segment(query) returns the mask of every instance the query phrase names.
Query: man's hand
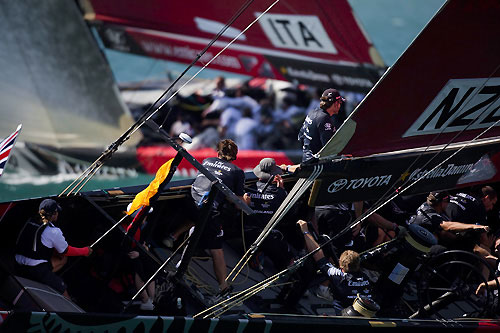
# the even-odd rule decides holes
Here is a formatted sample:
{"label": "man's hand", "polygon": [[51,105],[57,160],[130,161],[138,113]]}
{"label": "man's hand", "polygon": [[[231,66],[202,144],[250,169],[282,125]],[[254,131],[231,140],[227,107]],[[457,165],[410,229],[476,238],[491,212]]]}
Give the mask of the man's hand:
{"label": "man's hand", "polygon": [[91,255],[93,252],[93,251],[92,247],[88,246],[88,251],[89,249],[87,256],[87,257]]}
{"label": "man's hand", "polygon": [[300,166],[300,164],[292,165],[283,164],[279,166],[283,171],[284,172],[290,173],[294,173]]}
{"label": "man's hand", "polygon": [[486,232],[490,231],[490,227],[489,226],[479,225],[474,225],[473,229],[477,229],[475,230],[481,229],[485,232]]}
{"label": "man's hand", "polygon": [[308,232],[308,226],[306,221],[302,220],[298,220],[297,224],[298,224],[302,232]]}
{"label": "man's hand", "polygon": [[130,251],[128,254],[129,258],[134,259],[138,258],[139,256],[139,252],[137,251]]}
{"label": "man's hand", "polygon": [[243,198],[243,200],[248,206],[251,202],[251,198],[249,194],[248,193],[244,193]]}
{"label": "man's hand", "polygon": [[479,284],[475,292],[476,295],[478,295],[484,291],[485,289],[486,291],[486,285],[483,281],[483,283]]}
{"label": "man's hand", "polygon": [[284,185],[282,177],[279,175],[275,175],[273,180],[274,184],[275,182],[278,188],[279,187],[284,188]]}

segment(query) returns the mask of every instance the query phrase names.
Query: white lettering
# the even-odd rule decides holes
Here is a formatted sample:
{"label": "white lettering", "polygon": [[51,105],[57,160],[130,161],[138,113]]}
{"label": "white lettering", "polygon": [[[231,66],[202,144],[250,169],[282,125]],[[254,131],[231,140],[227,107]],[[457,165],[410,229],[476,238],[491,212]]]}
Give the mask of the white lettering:
{"label": "white lettering", "polygon": [[332,80],[335,85],[348,85],[352,86],[365,87],[369,88],[373,87],[373,83],[369,80],[364,78],[357,78],[348,76],[344,76],[339,74],[332,74],[331,77]]}
{"label": "white lettering", "polygon": [[230,167],[223,164],[222,162],[218,161],[212,162],[206,161],[202,164],[205,166],[209,166],[218,169],[223,169],[229,172],[231,169]]}
{"label": "white lettering", "polygon": [[500,78],[480,78],[476,79],[451,79],[446,84],[422,113],[403,135],[403,137],[408,137],[429,134],[435,134],[443,132],[455,132],[463,130],[470,130],[488,127],[500,120]]}
{"label": "white lettering", "polygon": [[[258,21],[270,42],[276,47],[281,48],[314,52],[337,54],[338,52],[332,42],[319,18],[314,15],[273,14],[267,13],[263,18]],[[256,18],[262,13],[255,13]]]}
{"label": "white lettering", "polygon": [[[346,189],[356,189],[360,188],[362,189],[366,187],[370,188],[375,186],[376,187],[382,186],[384,185],[388,185],[392,176],[393,175],[384,175],[382,176],[376,176],[364,178],[350,180]],[[337,180],[337,181],[331,184],[327,190],[331,193],[336,192],[345,186]],[[347,180],[343,179],[347,184]]]}
{"label": "white lettering", "polygon": [[[162,56],[173,57],[181,59],[194,60],[197,56],[202,50],[194,49],[188,46],[174,46],[166,44],[162,42],[155,42],[151,41],[141,40],[140,42],[145,51],[149,53],[153,53]],[[220,55],[211,62],[217,65],[234,69],[240,69],[241,67],[240,63],[238,59],[232,56]],[[199,59],[205,63],[213,59],[214,55],[212,52],[207,52]]]}
{"label": "white lettering", "polygon": [[426,169],[423,170],[419,168],[416,169],[410,174],[409,179],[413,180],[422,179],[420,178],[429,179],[442,178],[447,176],[460,175],[464,174],[468,172],[473,168],[474,164],[458,165],[459,166],[452,164],[448,164],[445,168],[439,167],[433,170],[431,169],[428,170]]}

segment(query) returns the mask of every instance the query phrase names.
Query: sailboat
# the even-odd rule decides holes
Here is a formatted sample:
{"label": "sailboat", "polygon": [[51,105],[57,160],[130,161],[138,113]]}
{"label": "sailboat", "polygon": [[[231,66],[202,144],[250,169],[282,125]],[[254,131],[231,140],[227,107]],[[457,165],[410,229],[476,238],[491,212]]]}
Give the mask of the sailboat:
{"label": "sailboat", "polygon": [[[212,263],[188,246],[185,257],[180,257],[180,248],[171,251],[160,245],[161,237],[183,219],[183,200],[190,200],[190,180],[166,183],[155,198],[153,212],[148,217],[151,251],[139,247],[141,252],[158,265],[158,312],[153,316],[135,312],[129,297],[125,308],[121,302],[126,294],[127,272],[120,270],[120,246],[125,236],[119,224],[128,204],[145,186],[118,188],[72,194],[57,198],[63,208],[61,219],[68,222],[62,227],[68,239],[78,247],[95,243],[95,256],[73,262],[63,274],[76,302],[66,299],[47,287],[14,275],[8,264],[17,233],[32,212],[36,212],[40,198],[0,203],[2,270],[2,306],[12,308],[1,328],[8,330],[74,330],[209,331],[222,330],[245,331],[280,331],[294,329],[314,329],[320,331],[336,329],[370,330],[376,328],[461,330],[498,329],[497,297],[492,290],[484,299],[476,299],[473,287],[484,278],[470,263],[481,259],[471,254],[448,252],[431,259],[426,254],[430,244],[426,234],[410,228],[406,236],[365,253],[366,260],[388,250],[395,261],[414,260],[416,294],[411,295],[411,289],[387,291],[388,298],[394,294],[407,309],[395,316],[353,317],[334,316],[332,306],[301,292],[300,279],[290,278],[307,261],[307,255],[297,259],[292,268],[279,272],[267,266],[257,270],[241,263],[240,257],[246,255],[240,241],[226,243],[224,249],[230,268],[241,266],[241,271],[232,282],[236,292],[228,298],[213,298],[216,281],[210,269]],[[439,189],[459,189],[487,183],[498,186],[499,146],[498,88],[500,45],[492,42],[500,29],[500,4],[494,1],[448,1],[392,67],[385,74],[317,156],[317,161],[301,165],[298,171],[284,177],[290,193],[271,220],[270,225],[305,217],[309,206],[374,199],[373,213],[401,194],[420,194]],[[148,120],[147,124],[178,152],[178,160],[184,158],[205,172],[199,164],[155,123]],[[214,182],[214,188],[222,192],[245,212],[252,213],[221,185]],[[247,174],[247,186],[256,180],[251,174]],[[405,281],[404,277],[393,277],[389,281]],[[351,224],[362,223],[366,215]]]}
{"label": "sailboat", "polygon": [[[318,1],[306,4],[301,1],[274,2],[258,0],[240,4],[217,2],[203,4],[198,1],[178,3],[158,1],[146,6],[138,6],[132,2],[121,2],[81,1],[85,19],[95,29],[106,48],[154,58],[188,64],[196,59],[195,65],[251,77],[261,80],[278,80],[324,89],[333,86],[342,91],[360,94],[366,94],[382,75],[386,67],[376,49],[364,31],[347,1]],[[300,163],[300,151],[285,146],[284,151],[264,151],[246,150],[241,152],[235,164],[248,172],[259,162],[262,154],[274,158],[280,164]],[[137,152],[138,158],[146,172],[153,173],[166,161],[173,157],[176,152],[161,143],[138,146]],[[200,149],[190,151],[197,159],[201,160],[214,154],[213,149]],[[196,176],[196,170],[183,161],[178,170],[183,175]],[[230,25],[213,43],[209,42],[224,26],[227,21]],[[211,45],[203,55],[206,45]]]}
{"label": "sailboat", "polygon": [[[19,124],[23,124],[23,132],[8,166],[11,171],[4,175],[3,181],[16,184],[28,183],[41,176],[59,176],[59,180],[72,180],[93,161],[110,143],[133,123],[133,118],[123,102],[109,67],[96,45],[96,41],[82,19],[77,6],[71,2],[48,1],[41,3],[2,3],[0,7],[1,27],[6,33],[1,36],[2,52],[0,58],[1,84],[0,123],[0,136],[5,137]],[[135,144],[142,138],[139,132],[119,150],[116,161],[110,161],[109,167],[100,173],[112,176],[136,175],[140,167],[135,155]]]}

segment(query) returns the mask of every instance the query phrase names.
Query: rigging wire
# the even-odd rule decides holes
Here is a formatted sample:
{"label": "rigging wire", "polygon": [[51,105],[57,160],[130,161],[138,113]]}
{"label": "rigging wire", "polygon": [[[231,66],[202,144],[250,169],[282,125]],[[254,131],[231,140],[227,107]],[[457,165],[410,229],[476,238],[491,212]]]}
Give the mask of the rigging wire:
{"label": "rigging wire", "polygon": [[190,82],[236,40],[254,24],[280,0],[277,0],[267,9],[253,21],[241,32],[233,39],[192,77],[178,89],[157,108],[154,110],[156,104],[163,99],[166,95],[195,64],[206,52],[224,33],[245,10],[252,4],[254,0],[248,0],[231,18],[217,34],[186,68],[170,85],[164,92],[141,116],[136,122],[132,125],[114,142],[74,181],[59,194],[60,197],[65,194],[68,189],[72,188],[68,195],[79,186],[73,186],[80,178],[84,178],[91,177],[95,174],[94,169],[99,169],[105,160],[109,159],[118,148],[122,144],[126,141],[141,127],[167,103],[183,88]]}
{"label": "rigging wire", "polygon": [[[277,273],[263,280],[241,292],[237,293],[233,296],[214,305],[193,316],[195,318],[204,314],[221,305],[224,312],[228,310],[232,307],[244,301],[245,300],[270,286],[274,282],[279,279],[292,272],[296,269],[301,266],[306,259],[312,256],[322,248],[320,246],[314,250],[310,252],[302,257],[296,260],[292,266],[288,267]],[[215,314],[219,310],[215,310],[204,316],[203,318],[207,318],[211,315]]]}
{"label": "rigging wire", "polygon": [[[491,102],[487,108],[486,108],[480,113],[465,127],[460,131],[452,138],[433,156],[425,163],[420,167],[423,169],[439,156],[449,145],[465,131],[488,110],[500,97],[500,96],[497,96],[494,101]],[[479,93],[496,72],[499,70],[500,66],[499,64],[495,69],[479,88],[476,90],[474,94],[469,97],[467,101],[463,104],[459,110],[457,110],[458,113],[469,105],[469,104]],[[409,171],[428,150],[431,146],[437,139],[448,127],[444,127],[431,141],[427,146],[423,152],[419,154],[411,164],[406,168],[405,173]],[[366,213],[371,215],[370,210],[375,207],[378,211],[377,205],[383,202],[389,196],[393,189],[396,185],[397,181],[393,184],[393,188],[389,188],[381,197],[381,198],[376,201],[374,205],[361,215],[362,216]],[[394,190],[397,192],[407,184],[411,181],[407,179],[400,185]],[[385,202],[380,206],[384,206],[388,202]],[[472,142],[476,140],[477,138],[472,139]],[[494,126],[490,126],[488,130],[492,128]],[[481,133],[484,134],[485,132]]]}
{"label": "rigging wire", "polygon": [[316,165],[313,172],[307,179],[303,178],[299,179],[285,199],[281,204],[257,238],[226,278],[226,282],[234,273],[233,281],[234,281],[243,268],[250,260],[260,245],[278,223],[286,214],[296,202],[299,198],[309,187],[320,174],[323,169],[323,165]]}
{"label": "rigging wire", "polygon": [[[216,304],[210,308],[203,311],[194,316],[194,318],[201,315],[218,306],[223,308],[222,309],[213,311],[203,317],[206,318],[212,315],[219,315],[229,310],[229,309],[270,286],[272,282],[289,273],[300,266],[305,260],[336,239],[359,224],[363,222],[363,220],[369,217],[369,215],[365,217],[359,217],[351,224],[346,227],[335,236],[319,246],[319,247],[300,258],[291,266],[261,282],[243,291],[228,299]],[[460,148],[454,153],[446,159],[427,172],[405,188],[394,195],[381,205],[372,211],[370,214],[374,213],[383,206],[407,190],[440,166],[471,144],[493,127],[500,123],[500,119]]]}
{"label": "rigging wire", "polygon": [[166,266],[173,258],[184,245],[190,239],[190,235],[182,242],[176,250],[172,252],[170,256],[165,260],[155,272],[144,284],[136,293],[125,307],[125,309],[129,307],[132,303],[147,287]]}
{"label": "rigging wire", "polygon": [[[381,202],[378,206],[374,205],[357,218],[350,224],[329,240],[322,244],[315,250],[298,260],[302,261],[307,257],[325,246],[355,227],[381,208],[398,196],[405,192],[417,183],[463,150],[469,146],[494,127],[500,123],[499,119],[476,136],[462,145],[453,153],[406,187],[401,188],[411,180],[409,179],[395,191],[395,194],[388,196],[392,189],[387,191],[381,199],[377,203]],[[500,96],[497,96],[494,101],[463,129],[450,140],[431,160],[432,161],[437,155],[442,153],[445,149],[475,121],[489,109]],[[234,296],[243,295],[244,299],[249,297],[268,287],[269,285],[266,281],[266,285],[258,284]],[[219,315],[227,310],[236,304],[240,303],[243,300],[236,300],[229,304],[224,305],[222,310],[216,310],[208,314],[204,318],[217,313],[217,311],[222,311]],[[482,85],[481,88],[476,90],[476,95],[480,92],[492,76],[500,67],[500,64]],[[221,306],[227,301],[223,301],[204,311],[196,315],[196,317],[217,306]],[[462,106],[463,110],[474,97],[470,97],[468,101]],[[264,280],[274,282],[276,275]],[[426,151],[435,140],[432,140],[430,144],[426,147]],[[284,274],[288,269],[277,274]],[[252,295],[247,297],[245,291]],[[427,166],[430,162],[429,160],[423,167]],[[439,135],[446,129],[447,128],[443,128]],[[424,154],[422,153],[416,158],[419,158]],[[228,301],[232,299],[231,297]],[[384,202],[380,201],[385,200]]]}

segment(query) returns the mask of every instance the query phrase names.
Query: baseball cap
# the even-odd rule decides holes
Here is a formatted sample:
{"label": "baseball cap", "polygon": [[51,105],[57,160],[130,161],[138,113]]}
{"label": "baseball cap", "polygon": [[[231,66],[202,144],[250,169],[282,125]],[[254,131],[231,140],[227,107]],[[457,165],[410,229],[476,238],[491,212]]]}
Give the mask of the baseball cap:
{"label": "baseball cap", "polygon": [[272,176],[283,173],[281,168],[279,168],[276,164],[275,160],[272,158],[263,158],[259,163],[253,170],[254,174],[260,179],[268,179]]}
{"label": "baseball cap", "polygon": [[322,94],[322,95],[320,99],[326,101],[330,102],[334,102],[340,99],[343,103],[344,102],[347,100],[345,98],[341,96],[339,92],[335,89],[333,88],[332,88],[325,90]]}
{"label": "baseball cap", "polygon": [[61,206],[54,200],[52,199],[44,199],[40,204],[39,209],[40,211],[43,210],[48,213],[53,213],[57,210],[59,212],[63,211],[62,210]]}
{"label": "baseball cap", "polygon": [[431,191],[428,197],[431,201],[436,202],[440,202],[445,201],[449,202],[450,196],[449,192],[447,191],[433,191],[432,193]]}

